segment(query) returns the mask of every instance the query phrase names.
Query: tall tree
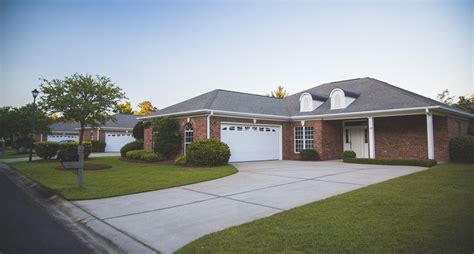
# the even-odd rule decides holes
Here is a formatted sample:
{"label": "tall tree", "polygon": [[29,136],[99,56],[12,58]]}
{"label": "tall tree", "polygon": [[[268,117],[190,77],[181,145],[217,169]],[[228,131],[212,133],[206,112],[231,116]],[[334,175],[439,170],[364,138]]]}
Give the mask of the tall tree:
{"label": "tall tree", "polygon": [[59,113],[63,121],[70,122],[78,122],[80,125],[79,143],[82,144],[83,140],[84,130],[86,126],[95,127],[109,120],[116,121],[110,113],[121,99],[126,99],[125,95],[120,88],[113,83],[110,78],[103,76],[99,76],[85,75],[77,73],[63,79],[52,79],[54,80],[40,79],[45,83],[41,85],[42,95],[40,99],[40,104],[43,109],[50,113]]}
{"label": "tall tree", "polygon": [[271,97],[276,98],[280,98],[278,99],[284,98],[289,96],[289,93],[285,90],[283,86],[278,86],[276,90],[272,91],[271,92]]}
{"label": "tall tree", "polygon": [[437,95],[437,97],[438,101],[442,102],[448,105],[453,105],[453,100],[455,96],[451,96],[449,91],[447,88]]}
{"label": "tall tree", "polygon": [[135,115],[147,115],[153,112],[157,111],[157,108],[152,105],[150,101],[143,101],[138,104],[139,110],[135,111],[134,112]]}
{"label": "tall tree", "polygon": [[133,113],[132,107],[130,101],[124,101],[126,102],[117,104],[114,110],[115,113],[124,114],[133,114]]}
{"label": "tall tree", "polygon": [[0,107],[0,137],[6,138],[10,138],[14,135],[17,135],[23,138],[27,138],[30,136],[32,129],[32,121],[33,115],[34,113],[36,118],[35,125],[35,133],[47,133],[50,131],[49,126],[53,121],[47,114],[39,109],[34,109],[32,104],[28,104],[19,108],[9,107]]}
{"label": "tall tree", "polygon": [[467,112],[474,113],[474,99],[473,97],[469,97],[459,96],[456,104],[454,104],[455,107],[465,111]]}

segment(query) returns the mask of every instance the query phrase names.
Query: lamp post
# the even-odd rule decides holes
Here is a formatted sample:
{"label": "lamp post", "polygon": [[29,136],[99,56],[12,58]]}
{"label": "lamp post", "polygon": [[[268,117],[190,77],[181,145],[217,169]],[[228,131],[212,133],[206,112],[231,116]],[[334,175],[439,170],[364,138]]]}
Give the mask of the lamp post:
{"label": "lamp post", "polygon": [[32,91],[33,99],[33,105],[32,124],[32,129],[30,139],[30,147],[29,158],[29,162],[33,161],[32,160],[33,141],[33,137],[35,132],[36,112],[36,97],[38,96],[39,92],[36,88]]}

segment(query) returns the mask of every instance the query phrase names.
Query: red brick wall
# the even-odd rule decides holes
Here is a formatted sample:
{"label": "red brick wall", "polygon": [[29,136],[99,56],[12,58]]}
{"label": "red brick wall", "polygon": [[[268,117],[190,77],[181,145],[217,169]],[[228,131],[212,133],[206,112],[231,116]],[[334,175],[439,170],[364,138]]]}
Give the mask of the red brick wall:
{"label": "red brick wall", "polygon": [[447,117],[448,133],[449,139],[460,136],[467,136],[470,123],[468,120],[464,119],[457,118],[451,117]]}
{"label": "red brick wall", "polygon": [[[193,128],[193,140],[196,141],[207,138],[207,117],[205,116],[200,116],[196,117],[189,117],[189,123],[192,124]],[[181,119],[177,119],[179,130],[181,142],[180,150],[179,155],[183,155],[184,153],[184,127],[188,122],[187,123],[187,118],[179,118]]]}
{"label": "red brick wall", "polygon": [[[376,158],[399,159],[428,159],[426,120],[426,115],[417,115],[413,116],[374,118],[376,147]],[[467,135],[468,121],[456,119],[449,117],[436,116],[433,116],[435,152],[435,159],[440,162],[445,162],[449,160],[449,140],[454,134],[452,133],[458,133],[458,126],[456,121],[460,122],[462,135]]]}
{"label": "red brick wall", "polygon": [[323,129],[322,136],[322,146],[321,159],[324,160],[341,159],[343,151],[343,124],[341,120],[335,121],[321,121]]}

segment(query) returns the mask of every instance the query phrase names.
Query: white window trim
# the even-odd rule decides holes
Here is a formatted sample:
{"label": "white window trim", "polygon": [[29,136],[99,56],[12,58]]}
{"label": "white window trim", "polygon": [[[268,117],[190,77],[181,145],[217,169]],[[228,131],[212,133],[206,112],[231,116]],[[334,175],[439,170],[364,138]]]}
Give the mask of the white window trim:
{"label": "white window trim", "polygon": [[[302,94],[301,95],[299,99],[300,103],[300,112],[310,112],[314,110],[315,109],[313,103],[314,103],[311,95],[307,92],[306,92]],[[304,100],[308,100],[308,107],[306,108],[303,107],[304,103],[303,99]]]}
{"label": "white window trim", "polygon": [[306,146],[306,140],[307,142],[306,135],[306,128],[313,128],[313,139],[307,139],[313,141],[313,150],[314,148],[314,127],[312,126],[296,126],[295,128],[294,126],[294,131],[293,135],[294,139],[294,153],[296,154],[300,154],[300,152],[297,152],[296,149],[296,140],[298,139],[294,138],[296,137],[296,128],[302,128],[303,132],[303,138],[298,140],[302,140],[303,142],[303,150],[307,149]]}
{"label": "white window trim", "polygon": [[[331,105],[330,106],[331,110],[336,109],[342,109],[346,108],[345,94],[343,90],[339,88],[336,88],[332,90],[330,94],[330,101]],[[337,106],[333,104],[336,94],[340,94],[340,104],[341,105]]]}
{"label": "white window trim", "polygon": [[[194,129],[192,124],[190,123],[186,123],[184,127],[184,136],[183,134],[184,141],[183,139],[184,145],[184,149],[183,154],[186,155],[187,146],[193,142],[194,140]],[[193,141],[189,142],[186,141],[187,136],[186,134],[188,133],[192,133],[193,139]],[[190,127],[191,125],[191,130],[187,129],[188,124]]]}

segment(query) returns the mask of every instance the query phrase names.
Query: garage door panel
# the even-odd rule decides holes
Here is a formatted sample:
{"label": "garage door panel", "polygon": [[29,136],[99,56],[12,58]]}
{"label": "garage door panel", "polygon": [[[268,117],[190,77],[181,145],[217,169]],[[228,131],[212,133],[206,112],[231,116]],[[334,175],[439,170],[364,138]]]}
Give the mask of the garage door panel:
{"label": "garage door panel", "polygon": [[231,151],[231,155],[230,162],[245,161],[268,160],[275,160],[280,159],[281,152],[280,141],[280,134],[281,128],[273,126],[247,125],[223,124],[221,127],[221,140],[228,145]]}
{"label": "garage door panel", "polygon": [[105,152],[117,152],[126,144],[135,140],[132,135],[131,133],[120,133],[106,132],[105,135],[105,141],[106,145]]}

